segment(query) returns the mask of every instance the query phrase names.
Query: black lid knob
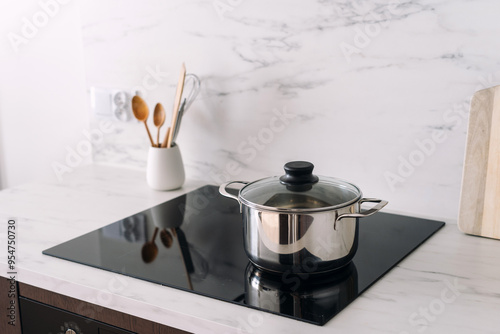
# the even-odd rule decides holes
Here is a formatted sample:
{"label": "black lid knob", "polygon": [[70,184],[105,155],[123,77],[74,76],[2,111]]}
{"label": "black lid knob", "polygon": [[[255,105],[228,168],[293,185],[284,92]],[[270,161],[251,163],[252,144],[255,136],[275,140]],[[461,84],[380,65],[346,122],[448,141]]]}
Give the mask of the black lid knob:
{"label": "black lid knob", "polygon": [[311,189],[313,184],[317,183],[319,181],[318,177],[312,174],[314,167],[312,163],[304,161],[293,161],[285,164],[284,169],[286,174],[280,177],[280,183],[286,185],[288,190],[295,191],[305,191]]}

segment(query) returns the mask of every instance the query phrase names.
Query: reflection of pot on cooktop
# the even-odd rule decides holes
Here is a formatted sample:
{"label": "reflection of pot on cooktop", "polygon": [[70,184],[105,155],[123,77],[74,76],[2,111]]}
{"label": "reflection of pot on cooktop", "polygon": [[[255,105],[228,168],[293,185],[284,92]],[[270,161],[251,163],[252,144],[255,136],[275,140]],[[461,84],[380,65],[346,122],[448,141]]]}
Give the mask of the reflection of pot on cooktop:
{"label": "reflection of pot on cooktop", "polygon": [[344,267],[325,275],[313,275],[295,274],[290,271],[282,274],[274,274],[260,269],[251,263],[247,267],[245,275],[245,304],[272,312],[293,317],[298,317],[314,323],[323,322],[338,313],[358,296],[358,279],[356,266],[352,262]]}

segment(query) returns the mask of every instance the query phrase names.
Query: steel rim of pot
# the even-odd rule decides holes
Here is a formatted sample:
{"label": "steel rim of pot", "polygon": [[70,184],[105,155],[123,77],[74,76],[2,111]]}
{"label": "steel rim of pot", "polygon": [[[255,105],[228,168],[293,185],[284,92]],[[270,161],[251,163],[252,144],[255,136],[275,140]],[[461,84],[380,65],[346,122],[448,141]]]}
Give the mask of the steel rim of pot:
{"label": "steel rim of pot", "polygon": [[[240,181],[232,181],[224,184],[220,189],[224,196],[232,198],[240,203],[240,212],[242,204],[248,207],[262,211],[267,211],[283,213],[303,213],[322,212],[335,210],[349,206],[361,200],[363,195],[360,189],[355,185],[344,180],[336,178],[329,177],[329,179],[338,182],[337,185],[346,188],[342,183],[352,187],[357,191],[357,196],[351,200],[346,202],[330,206],[315,208],[281,208],[268,206],[252,202],[240,196],[242,190],[260,181],[268,179],[269,178],[263,178],[252,182]],[[245,184],[245,186],[238,190],[238,196],[229,193],[226,189],[229,185],[234,183]]]}

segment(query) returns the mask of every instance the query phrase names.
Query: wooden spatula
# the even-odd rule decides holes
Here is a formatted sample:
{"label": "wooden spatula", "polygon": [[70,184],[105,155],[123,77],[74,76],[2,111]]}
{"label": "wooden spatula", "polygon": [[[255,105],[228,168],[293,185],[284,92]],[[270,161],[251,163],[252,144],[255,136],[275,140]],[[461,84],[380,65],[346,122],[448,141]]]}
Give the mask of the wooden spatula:
{"label": "wooden spatula", "polygon": [[171,147],[173,135],[173,129],[175,129],[178,117],[179,108],[181,100],[186,72],[186,68],[183,62],[181,69],[181,71],[178,82],[175,99],[173,113],[171,126],[170,127],[171,131],[167,132],[166,136],[162,143],[161,147]]}
{"label": "wooden spatula", "polygon": [[460,230],[469,234],[492,238],[500,239],[500,85],[476,92],[473,97],[471,105],[467,138],[466,152],[462,185],[458,225]]}

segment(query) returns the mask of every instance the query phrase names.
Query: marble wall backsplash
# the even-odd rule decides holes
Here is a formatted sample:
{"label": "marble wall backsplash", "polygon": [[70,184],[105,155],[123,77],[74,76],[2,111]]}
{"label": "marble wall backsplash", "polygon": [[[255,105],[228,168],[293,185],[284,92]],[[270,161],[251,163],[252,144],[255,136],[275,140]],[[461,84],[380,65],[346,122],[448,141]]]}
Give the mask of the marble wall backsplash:
{"label": "marble wall backsplash", "polygon": [[[87,85],[131,89],[141,87],[152,111],[156,102],[163,103],[170,118],[180,65],[185,62],[188,72],[197,74],[203,83],[201,93],[186,115],[177,141],[183,154],[187,177],[218,183],[228,180],[249,180],[281,174],[284,162],[300,159],[314,162],[317,175],[335,176],[356,183],[367,197],[379,197],[389,200],[388,210],[438,217],[457,218],[470,97],[476,90],[500,84],[500,25],[496,14],[500,11],[500,2],[491,0],[469,1],[399,1],[270,1],[218,0],[170,1],[148,0],[140,2],[109,0],[105,1],[89,0],[81,3]],[[115,121],[114,133],[104,136],[104,142],[95,146],[94,161],[144,169],[149,141],[143,125],[136,122],[123,123]],[[150,128],[156,133],[150,116]]]}

